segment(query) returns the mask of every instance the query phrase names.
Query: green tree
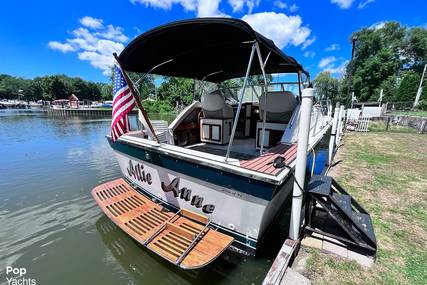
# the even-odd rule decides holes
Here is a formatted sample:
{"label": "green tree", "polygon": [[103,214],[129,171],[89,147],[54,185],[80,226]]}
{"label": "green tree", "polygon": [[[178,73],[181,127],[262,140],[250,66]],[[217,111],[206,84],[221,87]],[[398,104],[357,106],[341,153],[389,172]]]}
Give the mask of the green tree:
{"label": "green tree", "polygon": [[415,71],[411,70],[410,71],[406,71],[403,76],[397,91],[394,101],[401,102],[403,102],[414,101],[416,96],[417,90],[419,85],[420,77]]}
{"label": "green tree", "polygon": [[314,86],[316,90],[317,97],[319,100],[332,99],[337,100],[339,84],[339,80],[331,76],[330,72],[326,71],[325,71],[318,74],[314,81]]}

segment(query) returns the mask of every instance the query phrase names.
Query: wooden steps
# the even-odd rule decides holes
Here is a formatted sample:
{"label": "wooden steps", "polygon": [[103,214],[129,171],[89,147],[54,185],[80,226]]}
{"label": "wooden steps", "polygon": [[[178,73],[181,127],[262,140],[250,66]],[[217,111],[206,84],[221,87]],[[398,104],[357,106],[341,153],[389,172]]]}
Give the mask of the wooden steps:
{"label": "wooden steps", "polygon": [[135,190],[124,179],[118,179],[98,186],[91,191],[92,195],[100,207],[109,218],[126,233],[153,252],[184,269],[196,269],[207,265],[221,255],[224,250],[230,246],[234,239],[211,228],[209,219],[207,217],[191,211],[183,209],[176,213],[170,211],[150,200]]}

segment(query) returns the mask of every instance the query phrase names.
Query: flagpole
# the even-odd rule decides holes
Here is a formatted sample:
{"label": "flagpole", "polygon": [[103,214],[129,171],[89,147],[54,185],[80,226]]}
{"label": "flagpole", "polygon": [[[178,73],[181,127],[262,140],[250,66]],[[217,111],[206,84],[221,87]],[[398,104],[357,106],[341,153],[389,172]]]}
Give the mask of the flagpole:
{"label": "flagpole", "polygon": [[119,66],[126,81],[135,100],[136,104],[140,110],[154,138],[159,144],[160,142],[157,136],[145,110],[143,107],[141,102],[138,96],[137,97],[138,92],[135,88],[132,81],[131,81],[126,72],[122,67],[122,66],[117,55],[114,51],[113,55]]}

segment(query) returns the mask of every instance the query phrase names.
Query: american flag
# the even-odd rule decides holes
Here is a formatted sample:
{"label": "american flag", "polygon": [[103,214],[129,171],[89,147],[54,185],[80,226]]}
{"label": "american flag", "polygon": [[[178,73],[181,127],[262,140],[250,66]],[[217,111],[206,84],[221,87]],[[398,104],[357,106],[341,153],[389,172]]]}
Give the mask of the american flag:
{"label": "american flag", "polygon": [[130,126],[127,114],[135,107],[135,99],[130,90],[128,85],[125,80],[122,72],[118,66],[114,66],[114,71],[113,96],[112,113],[111,136],[114,143],[121,135],[122,135],[130,131]]}

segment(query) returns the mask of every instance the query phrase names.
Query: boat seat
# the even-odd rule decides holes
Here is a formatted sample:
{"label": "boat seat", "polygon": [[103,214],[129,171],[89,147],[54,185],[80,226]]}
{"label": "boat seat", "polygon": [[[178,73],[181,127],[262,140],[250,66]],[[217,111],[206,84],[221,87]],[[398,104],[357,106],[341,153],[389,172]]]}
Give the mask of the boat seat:
{"label": "boat seat", "polygon": [[231,119],[233,116],[233,110],[232,106],[228,105],[225,100],[225,98],[218,93],[214,92],[213,93],[205,94],[201,97],[201,103],[203,112],[205,118],[214,119]]}
{"label": "boat seat", "polygon": [[[264,117],[264,110],[266,113],[266,122],[279,123],[288,123],[292,115],[293,111],[297,105],[296,99],[292,92],[288,91],[275,91],[273,92],[267,92],[267,95],[264,94],[260,96],[259,101],[260,116],[260,120],[263,121]],[[267,100],[266,105],[265,104],[265,99]]]}
{"label": "boat seat", "polygon": [[204,117],[200,119],[200,141],[205,142],[219,144],[224,144],[228,143],[230,138],[232,121],[233,115],[233,108],[225,102],[225,98],[218,93],[214,92],[208,94],[204,94],[201,99],[201,105]]}
{"label": "boat seat", "polygon": [[[289,91],[276,91],[272,92],[267,92],[267,95],[264,94],[260,96],[259,100],[260,116],[260,121],[257,122],[256,130],[256,148],[259,149],[262,143],[264,148],[271,148],[279,142],[285,130],[294,110],[297,106],[297,102],[294,95]],[[266,115],[266,119],[264,141],[262,142],[262,132],[264,115]]]}

